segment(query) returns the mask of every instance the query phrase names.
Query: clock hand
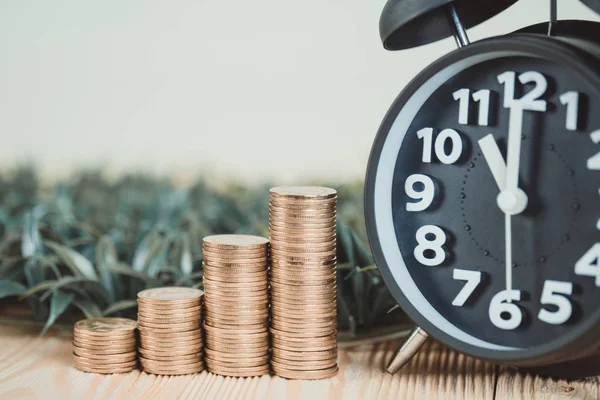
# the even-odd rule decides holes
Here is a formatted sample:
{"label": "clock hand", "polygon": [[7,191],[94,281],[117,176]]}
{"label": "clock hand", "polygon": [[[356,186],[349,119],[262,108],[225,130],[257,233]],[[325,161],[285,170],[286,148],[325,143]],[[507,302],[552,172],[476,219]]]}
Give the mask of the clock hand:
{"label": "clock hand", "polygon": [[500,191],[501,192],[505,190],[506,180],[506,164],[495,140],[492,134],[489,134],[478,141],[479,145],[490,170],[495,180]]}
{"label": "clock hand", "polygon": [[512,215],[520,214],[527,206],[528,200],[527,196],[518,186],[521,147],[521,143],[523,112],[523,105],[518,101],[514,101],[510,109],[508,140],[507,162],[506,173],[506,182],[504,188],[497,197],[497,203],[500,209],[505,213]]}

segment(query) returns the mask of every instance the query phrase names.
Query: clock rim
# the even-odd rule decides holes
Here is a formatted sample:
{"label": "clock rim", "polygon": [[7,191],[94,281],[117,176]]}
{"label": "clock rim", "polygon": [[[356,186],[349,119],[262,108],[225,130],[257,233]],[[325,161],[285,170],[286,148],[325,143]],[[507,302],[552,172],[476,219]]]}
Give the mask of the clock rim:
{"label": "clock rim", "polygon": [[408,316],[432,336],[438,340],[457,350],[472,356],[500,363],[522,366],[530,366],[554,364],[583,356],[594,350],[600,341],[600,310],[589,316],[585,323],[574,327],[572,331],[551,342],[531,348],[524,348],[516,350],[499,350],[487,349],[464,342],[445,332],[423,315],[412,303],[394,277],[385,257],[380,242],[375,216],[375,182],[382,150],[392,127],[400,112],[421,86],[445,68],[471,57],[487,53],[502,52],[513,52],[558,63],[580,74],[582,78],[590,82],[600,99],[600,74],[594,72],[599,61],[581,48],[583,42],[598,47],[598,43],[578,41],[577,47],[568,43],[568,39],[529,34],[513,34],[504,36],[486,39],[454,51],[434,62],[414,78],[398,96],[386,114],[379,128],[371,150],[367,166],[364,199],[367,234],[375,262],[381,273],[384,281],[395,299]]}

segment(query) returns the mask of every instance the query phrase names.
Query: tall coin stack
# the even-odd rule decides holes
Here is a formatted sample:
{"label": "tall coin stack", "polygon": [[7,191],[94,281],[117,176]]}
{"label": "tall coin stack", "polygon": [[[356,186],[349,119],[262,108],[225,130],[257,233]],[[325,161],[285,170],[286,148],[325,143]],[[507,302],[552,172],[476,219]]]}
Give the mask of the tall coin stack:
{"label": "tall coin stack", "polygon": [[322,379],[334,376],[337,372],[336,243],[336,209],[337,191],[322,187],[277,187],[270,190],[271,292],[271,325],[272,353],[271,366],[275,374],[288,379]]}
{"label": "tall coin stack", "polygon": [[203,339],[201,327],[201,305],[203,292],[197,289],[182,287],[167,287],[144,290],[138,293],[138,328],[140,332],[139,360],[145,372],[160,375],[179,375],[197,373],[203,371]]}
{"label": "tall coin stack", "polygon": [[73,352],[76,368],[86,372],[107,374],[131,372],[137,365],[137,360],[136,322],[130,319],[122,318],[93,318],[80,321],[75,324],[73,330]]}
{"label": "tall coin stack", "polygon": [[204,265],[204,274],[203,281],[205,293],[205,334],[206,338],[205,359],[209,371],[220,375],[242,377],[263,375],[269,373],[269,338],[268,327],[269,309],[268,286],[268,239],[262,237],[245,235],[213,235],[203,239]]}

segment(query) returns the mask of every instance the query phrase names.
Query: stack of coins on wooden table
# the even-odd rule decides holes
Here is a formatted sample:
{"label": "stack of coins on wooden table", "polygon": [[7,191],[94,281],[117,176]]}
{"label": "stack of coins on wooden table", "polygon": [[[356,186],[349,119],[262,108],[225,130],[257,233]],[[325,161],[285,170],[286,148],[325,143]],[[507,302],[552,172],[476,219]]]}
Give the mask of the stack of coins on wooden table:
{"label": "stack of coins on wooden table", "polygon": [[203,339],[201,327],[201,308],[203,292],[198,289],[179,287],[166,287],[145,290],[138,293],[138,328],[140,332],[139,359],[143,370],[148,373],[160,375],[179,375],[197,373],[203,371]]}
{"label": "stack of coins on wooden table", "polygon": [[107,374],[131,372],[137,365],[137,357],[136,322],[130,319],[120,318],[93,318],[79,321],[73,327],[73,352],[76,368],[86,372]]}
{"label": "stack of coins on wooden table", "polygon": [[205,334],[206,338],[205,359],[208,371],[221,375],[241,377],[263,375],[269,373],[269,336],[268,329],[269,309],[268,286],[268,239],[262,237],[245,235],[216,235],[203,238],[204,274],[203,281],[205,293]]}
{"label": "stack of coins on wooden table", "polygon": [[271,292],[271,324],[272,354],[271,366],[275,374],[290,379],[322,379],[334,376],[337,372],[336,243],[336,209],[337,191],[321,187],[277,187],[270,190]]}

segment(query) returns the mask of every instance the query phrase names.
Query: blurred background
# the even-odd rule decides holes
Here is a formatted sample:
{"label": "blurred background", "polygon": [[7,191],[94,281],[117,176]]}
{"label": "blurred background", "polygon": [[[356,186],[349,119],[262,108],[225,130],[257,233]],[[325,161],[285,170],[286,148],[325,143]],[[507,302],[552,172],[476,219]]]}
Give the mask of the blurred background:
{"label": "blurred background", "polygon": [[[207,234],[246,233],[268,236],[268,190],[271,185],[315,183],[337,188],[338,326],[344,338],[401,332],[410,324],[385,287],[369,252],[363,217],[362,181],[372,140],[387,109],[406,83],[433,61],[456,48],[452,39],[401,52],[384,52],[378,36],[378,20],[385,1],[357,0],[252,1],[194,0],[158,1],[4,0],[0,6],[0,130],[3,139],[0,148],[0,315],[37,321],[47,329],[57,322],[66,324],[85,316],[118,315],[135,317],[137,292],[145,288],[168,285],[202,287],[202,238]],[[522,0],[498,16],[468,32],[472,41],[506,33],[549,19],[549,0]],[[559,0],[559,18],[600,20],[577,0]]]}
{"label": "blurred background", "polygon": [[[205,0],[180,0],[174,1],[140,0],[95,2],[72,0],[3,0],[0,16],[1,73],[0,78],[0,130],[4,139],[0,149],[0,170],[28,161],[38,167],[44,178],[56,180],[84,167],[102,167],[111,175],[138,170],[189,182],[202,172],[241,180],[291,182],[300,179],[362,179],[373,135],[390,104],[405,84],[428,64],[456,47],[452,39],[402,52],[384,52],[379,39],[378,22],[384,0],[306,0],[298,3],[275,0],[239,1]],[[472,40],[505,33],[549,19],[549,0],[522,0],[498,16],[468,32]],[[559,0],[559,18],[599,19],[577,0]]]}

